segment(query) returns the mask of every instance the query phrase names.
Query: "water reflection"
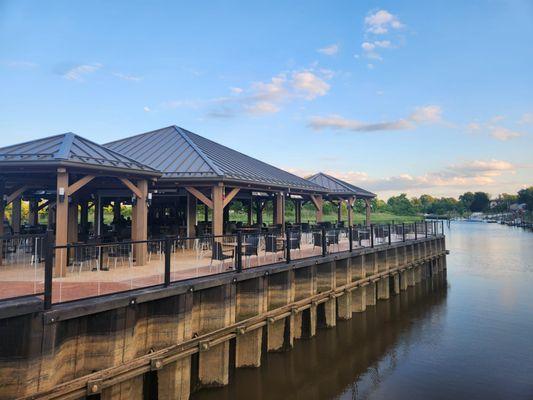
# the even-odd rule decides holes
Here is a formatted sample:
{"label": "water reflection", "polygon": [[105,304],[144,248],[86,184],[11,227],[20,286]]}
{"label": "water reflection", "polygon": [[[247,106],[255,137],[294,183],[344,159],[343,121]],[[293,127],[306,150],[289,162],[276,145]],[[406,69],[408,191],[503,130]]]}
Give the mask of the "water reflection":
{"label": "water reflection", "polygon": [[394,296],[388,301],[379,301],[376,307],[370,307],[365,313],[355,314],[351,320],[338,323],[336,329],[320,329],[316,337],[309,340],[297,340],[292,351],[280,354],[270,353],[264,357],[262,367],[258,369],[239,369],[234,371],[229,386],[218,389],[203,390],[194,395],[193,399],[326,399],[338,397],[345,399],[366,397],[370,393],[396,368],[398,364],[423,337],[427,324],[433,325],[438,323],[445,311],[447,291],[445,277],[441,276],[410,289],[400,296]]}

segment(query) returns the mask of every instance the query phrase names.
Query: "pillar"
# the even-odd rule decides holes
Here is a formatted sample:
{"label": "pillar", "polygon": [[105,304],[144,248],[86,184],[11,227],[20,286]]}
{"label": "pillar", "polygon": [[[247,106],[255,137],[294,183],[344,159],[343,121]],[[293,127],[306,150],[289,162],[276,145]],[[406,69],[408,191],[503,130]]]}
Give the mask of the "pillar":
{"label": "pillar", "polygon": [[262,225],[263,223],[262,206],[262,202],[261,200],[257,200],[256,203],[256,211],[257,215],[256,217],[256,221],[258,225]]}
{"label": "pillar", "polygon": [[[132,210],[132,241],[143,241],[147,240],[147,231],[148,209],[147,204],[148,188],[148,184],[147,180],[139,180],[137,186],[141,193],[141,197],[137,197],[136,204]],[[134,245],[134,257],[137,266],[141,266],[146,264],[147,254],[147,247],[146,243],[139,243]]]}
{"label": "pillar", "polygon": [[0,180],[0,267],[3,263],[3,244],[2,237],[4,234],[4,223],[3,225],[5,210],[5,204],[4,200],[5,190],[5,184],[4,180]]}
{"label": "pillar", "polygon": [[34,226],[38,225],[38,201],[36,200],[30,200],[29,205],[29,224],[30,226]]}
{"label": "pillar", "polygon": [[337,222],[339,222],[339,224],[342,220],[342,201],[339,201],[337,207]]}
{"label": "pillar", "polygon": [[85,199],[79,202],[80,208],[80,224],[82,228],[84,233],[86,233],[88,229],[87,227],[88,225],[88,210],[89,212],[88,201]]}
{"label": "pillar", "polygon": [[389,277],[387,276],[388,277],[384,277],[377,281],[377,293],[378,299],[389,299]]}
{"label": "pillar", "polygon": [[12,203],[12,219],[11,223],[13,230],[14,234],[18,234],[20,233],[21,221],[21,198],[20,196],[16,198],[15,198],[13,202]]}
{"label": "pillar", "polygon": [[187,237],[195,237],[197,220],[197,202],[196,197],[189,193],[187,193]]}
{"label": "pillar", "polygon": [[364,312],[366,309],[366,288],[364,287],[356,287],[352,292],[352,312]]}
{"label": "pillar", "polygon": [[353,225],[353,206],[354,198],[349,198],[346,203],[347,207],[347,221],[348,227],[354,226]]}
{"label": "pillar", "polygon": [[376,304],[376,285],[374,282],[370,282],[366,287],[365,285],[366,295],[366,306],[375,306]]}
{"label": "pillar", "polygon": [[301,200],[296,200],[294,201],[295,211],[295,221],[297,224],[301,224],[302,221],[301,218],[302,203]]}
{"label": "pillar", "polygon": [[352,319],[352,296],[349,291],[345,291],[341,296],[337,297],[337,308],[338,318],[342,320]]}
{"label": "pillar", "polygon": [[399,276],[400,290],[403,291],[407,290],[408,284],[408,273],[406,270],[399,272]]}
{"label": "pillar", "polygon": [[324,303],[325,317],[325,321],[326,327],[332,327],[336,326],[336,299],[337,298],[333,297],[329,299]]}
{"label": "pillar", "polygon": [[212,194],[213,210],[212,227],[213,235],[218,236],[223,234],[223,213],[224,205],[223,207],[224,185],[216,185],[212,187]]}
{"label": "pillar", "polygon": [[74,243],[78,241],[78,206],[77,201],[71,198],[71,200],[68,204],[68,226],[67,239],[68,243]]}
{"label": "pillar", "polygon": [[317,223],[322,222],[323,216],[323,200],[321,195],[317,195],[316,198],[317,205],[315,205],[316,209],[316,221]]}
{"label": "pillar", "polygon": [[252,225],[253,223],[253,199],[251,196],[248,203],[247,214],[247,221],[248,225]]}
{"label": "pillar", "polygon": [[[57,173],[57,182],[56,189],[57,187],[56,206],[56,235],[55,242],[56,246],[66,246],[68,239],[68,196],[66,195],[69,185],[69,178],[67,170],[64,168],[58,168]],[[61,277],[66,275],[67,256],[66,249],[57,249],[55,253],[54,274],[55,277]],[[61,202],[59,197],[60,187],[65,194],[64,198]]]}
{"label": "pillar", "polygon": [[275,224],[281,225],[284,226],[285,220],[285,197],[283,192],[280,192],[275,194],[275,203],[274,203],[276,211],[275,213],[276,217]]}
{"label": "pillar", "polygon": [[113,203],[113,220],[116,221],[114,222],[119,221],[121,213],[121,206],[120,201],[116,200]]}
{"label": "pillar", "polygon": [[400,275],[397,273],[392,276],[393,284],[393,292],[396,296],[397,295],[400,293]]}
{"label": "pillar", "polygon": [[208,206],[204,204],[203,206],[204,208],[204,222],[208,222],[209,218],[209,208]]}
{"label": "pillar", "polygon": [[370,226],[371,222],[371,208],[370,199],[365,199],[365,205],[366,217],[366,221],[365,219],[366,226]]}

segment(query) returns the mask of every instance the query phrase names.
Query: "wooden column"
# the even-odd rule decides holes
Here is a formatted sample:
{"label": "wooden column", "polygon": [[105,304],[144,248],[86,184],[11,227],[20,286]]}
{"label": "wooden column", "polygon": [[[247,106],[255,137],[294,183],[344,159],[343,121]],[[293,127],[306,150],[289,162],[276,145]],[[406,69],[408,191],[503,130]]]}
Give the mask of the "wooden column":
{"label": "wooden column", "polygon": [[371,210],[370,201],[369,199],[365,199],[366,220],[366,222],[365,220],[366,226],[370,226],[371,222]]}
{"label": "wooden column", "polygon": [[30,200],[29,205],[29,224],[30,226],[34,226],[38,225],[38,201],[36,200]]}
{"label": "wooden column", "polygon": [[311,198],[316,210],[316,221],[317,223],[322,222],[323,216],[323,199],[321,195],[312,195]]}
{"label": "wooden column", "polygon": [[294,204],[295,208],[295,220],[297,224],[301,224],[302,220],[301,220],[302,202],[301,200],[295,200]]}
{"label": "wooden column", "polygon": [[187,237],[195,237],[196,232],[197,216],[197,199],[191,194],[187,192]]}
{"label": "wooden column", "polygon": [[[132,225],[132,239],[136,241],[143,241],[147,240],[147,231],[148,209],[147,204],[148,188],[148,184],[147,180],[141,180],[136,184],[141,196],[137,196],[137,202],[134,208],[133,217],[135,219],[134,230]],[[134,254],[137,266],[141,266],[146,264],[147,251],[147,247],[146,243],[142,243],[134,245]]]}
{"label": "wooden column", "polygon": [[0,267],[3,263],[3,248],[4,244],[3,243],[2,238],[5,232],[4,231],[4,225],[5,205],[4,197],[5,193],[5,182],[4,180],[0,180]]}
{"label": "wooden column", "polygon": [[342,201],[339,201],[337,205],[337,222],[341,222],[342,220]]}
{"label": "wooden column", "polygon": [[20,196],[16,198],[15,199],[12,204],[12,219],[11,223],[13,230],[15,234],[19,234],[20,233],[21,221],[21,198]]}
{"label": "wooden column", "polygon": [[[68,196],[66,195],[69,184],[69,178],[67,170],[64,168],[58,168],[57,173],[57,184],[56,186],[57,190],[56,205],[56,238],[55,242],[56,246],[63,246],[67,244],[68,238]],[[61,277],[66,275],[67,257],[66,249],[57,249],[55,254],[54,275],[56,277]],[[60,202],[59,195],[60,188],[64,189],[65,195],[64,199]]]}
{"label": "wooden column", "polygon": [[212,192],[213,212],[212,225],[213,235],[217,236],[223,234],[223,226],[224,192],[224,185],[214,185],[212,188]]}
{"label": "wooden column", "polygon": [[[102,214],[102,212],[101,197],[98,195],[94,203],[94,231],[96,236],[100,236],[101,232]],[[133,212],[132,215],[133,217]]]}
{"label": "wooden column", "polygon": [[68,231],[67,235],[68,239],[68,243],[73,243],[78,241],[78,205],[76,200],[72,199],[71,200],[68,205]]}
{"label": "wooden column", "polygon": [[275,204],[274,204],[276,211],[276,217],[275,224],[279,224],[283,226],[284,226],[285,220],[285,197],[283,192],[280,192],[275,194]]}
{"label": "wooden column", "polygon": [[248,216],[248,225],[252,225],[253,221],[253,199],[251,196],[248,203],[248,210],[247,208],[248,213],[247,218]]}
{"label": "wooden column", "polygon": [[80,203],[80,224],[82,227],[84,232],[88,231],[87,230],[88,220],[88,212],[89,208],[88,205],[88,201],[84,199]]}
{"label": "wooden column", "polygon": [[113,214],[114,220],[115,222],[119,221],[121,213],[121,206],[120,201],[116,200],[114,200],[113,205]]}
{"label": "wooden column", "polygon": [[273,215],[272,224],[276,224],[277,218],[277,212],[276,201],[275,199],[276,198],[272,199],[272,205]]}
{"label": "wooden column", "polygon": [[53,229],[54,221],[55,223],[56,214],[55,209],[56,211],[55,203],[54,201],[53,205],[51,202],[47,207],[48,216],[47,223],[47,229]]}
{"label": "wooden column", "polygon": [[204,204],[203,207],[204,205],[204,221],[207,222],[208,222],[209,218],[209,208],[208,206]]}
{"label": "wooden column", "polygon": [[346,203],[347,207],[347,217],[348,221],[347,222],[349,227],[353,226],[353,209],[354,197],[347,199]]}
{"label": "wooden column", "polygon": [[262,211],[263,211],[262,201],[260,200],[256,200],[256,214],[257,212],[256,220],[257,224],[262,225],[263,223],[263,215]]}

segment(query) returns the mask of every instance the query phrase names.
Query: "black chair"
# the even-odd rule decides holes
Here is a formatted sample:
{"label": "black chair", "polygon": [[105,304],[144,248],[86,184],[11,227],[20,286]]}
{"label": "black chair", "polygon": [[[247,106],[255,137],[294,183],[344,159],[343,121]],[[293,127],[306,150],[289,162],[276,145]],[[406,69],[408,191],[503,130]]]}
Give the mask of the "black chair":
{"label": "black chair", "polygon": [[249,267],[251,263],[251,256],[253,255],[258,256],[258,251],[259,237],[255,235],[250,235],[246,237],[245,237],[242,255],[246,257],[247,267]]}
{"label": "black chair", "polygon": [[224,261],[228,259],[233,259],[234,257],[234,253],[235,253],[233,249],[224,249],[223,245],[222,243],[218,241],[214,241],[213,243],[212,254],[210,263],[210,267],[211,267],[213,260],[221,261],[222,268],[224,265]]}
{"label": "black chair", "polygon": [[339,231],[337,230],[331,230],[326,233],[326,243],[328,247],[331,245],[339,245]]}
{"label": "black chair", "polygon": [[313,252],[315,248],[316,247],[322,247],[322,233],[320,232],[315,231],[314,233],[313,231]]}
{"label": "black chair", "polygon": [[265,235],[265,253],[272,253],[272,258],[274,259],[271,261],[275,261],[275,256],[279,251],[283,250],[283,247],[278,244],[277,235],[270,233]]}
{"label": "black chair", "polygon": [[289,236],[287,245],[289,250],[294,250],[298,249],[301,257],[301,233],[298,231],[291,231],[293,232],[289,232]]}

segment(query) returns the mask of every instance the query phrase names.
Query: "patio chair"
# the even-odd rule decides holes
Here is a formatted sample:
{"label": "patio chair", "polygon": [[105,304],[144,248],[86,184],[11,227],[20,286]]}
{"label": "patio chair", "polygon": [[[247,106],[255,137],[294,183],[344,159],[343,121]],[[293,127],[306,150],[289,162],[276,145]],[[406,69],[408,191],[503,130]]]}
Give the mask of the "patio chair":
{"label": "patio chair", "polygon": [[275,261],[275,257],[278,252],[283,250],[283,246],[282,245],[280,246],[277,239],[277,235],[273,234],[267,234],[265,238],[265,253],[272,253],[272,261]]}
{"label": "patio chair", "polygon": [[[110,247],[107,254],[108,260],[113,259],[114,261],[114,268],[116,268],[118,260],[122,261],[121,262],[122,267],[127,259],[130,267],[132,266],[131,249],[131,244],[118,244]],[[107,265],[107,269],[109,269],[109,265]]]}
{"label": "patio chair", "polygon": [[321,248],[322,246],[322,233],[320,232],[313,232],[313,252],[316,246],[317,247]]}
{"label": "patio chair", "polygon": [[210,267],[212,266],[213,260],[221,261],[221,266],[224,267],[224,264],[225,260],[234,258],[234,249],[224,249],[223,245],[224,244],[218,241],[214,241],[213,244],[213,249],[210,263]]}
{"label": "patio chair", "polygon": [[293,232],[289,232],[289,241],[287,245],[289,250],[294,250],[298,249],[299,250],[300,258],[301,256],[301,233],[298,231],[291,231]]}
{"label": "patio chair", "polygon": [[79,266],[78,273],[79,275],[82,271],[84,266],[87,265],[91,268],[92,262],[96,260],[97,258],[93,248],[84,246],[79,247],[74,247],[74,258],[71,264],[72,270],[77,266]]}
{"label": "patio chair", "polygon": [[258,252],[259,238],[257,235],[250,235],[245,238],[245,242],[243,246],[243,251],[242,255],[245,256],[246,260],[246,266],[249,267],[251,266],[251,256],[253,255],[258,256]]}
{"label": "patio chair", "polygon": [[337,230],[331,230],[326,233],[326,243],[328,247],[331,245],[337,245],[337,249],[339,249],[339,231]]}

